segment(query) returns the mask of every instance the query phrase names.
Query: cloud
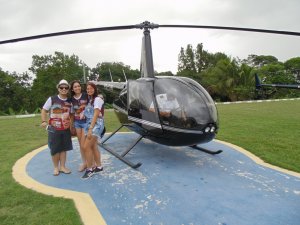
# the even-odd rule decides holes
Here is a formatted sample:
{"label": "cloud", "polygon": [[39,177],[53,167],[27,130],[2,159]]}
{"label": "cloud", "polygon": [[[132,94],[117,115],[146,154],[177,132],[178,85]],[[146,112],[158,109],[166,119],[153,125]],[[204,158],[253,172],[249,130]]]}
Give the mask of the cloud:
{"label": "cloud", "polygon": [[[2,0],[0,11],[0,39],[3,40],[39,34],[87,28],[138,24],[146,20],[160,24],[185,24],[245,27],[296,31],[300,31],[300,16],[297,11],[300,7],[300,2],[296,0],[281,1],[277,0],[272,1],[264,0],[257,2],[247,0],[243,1],[235,0],[142,0],[113,0],[109,1],[99,0],[84,1],[80,0],[55,0],[49,1],[43,0],[37,1],[33,0],[21,1],[16,0],[6,1]],[[203,43],[205,49],[211,52],[222,52],[233,57],[245,58],[250,54],[273,55],[282,61],[299,56],[300,48],[300,37],[292,37],[277,35],[231,31],[160,28],[151,31],[155,70],[160,72],[170,70],[175,73],[177,69],[178,55],[181,47],[191,44],[195,47],[198,43]],[[142,30],[119,31],[92,33],[50,38],[4,45],[0,45],[0,67],[4,70],[22,72],[26,71],[31,64],[31,57],[35,54],[41,55],[52,54],[56,51],[78,55],[88,66],[93,67],[99,62],[108,61],[123,62],[133,68],[139,68]]]}

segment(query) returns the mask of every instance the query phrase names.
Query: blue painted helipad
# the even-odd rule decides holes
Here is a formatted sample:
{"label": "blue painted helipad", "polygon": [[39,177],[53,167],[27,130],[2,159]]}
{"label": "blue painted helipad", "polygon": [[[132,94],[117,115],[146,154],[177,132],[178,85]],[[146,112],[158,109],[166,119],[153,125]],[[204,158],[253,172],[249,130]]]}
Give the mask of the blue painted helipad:
{"label": "blue painted helipad", "polygon": [[[111,225],[130,224],[137,225],[141,224],[188,225],[238,225],[252,225],[256,224],[263,225],[300,225],[300,178],[256,164],[253,160],[228,145],[215,141],[202,146],[215,150],[222,149],[223,153],[216,155],[211,155],[186,147],[172,147],[160,145],[144,139],[125,157],[135,162],[143,162],[142,166],[136,170],[130,168],[101,148],[104,170],[101,174],[95,175],[88,180],[81,180],[82,173],[76,172],[80,161],[80,155],[77,140],[73,139],[74,151],[68,152],[68,166],[73,172],[69,175],[61,174],[57,177],[52,175],[52,164],[50,154],[47,148],[36,155],[29,161],[26,168],[28,175],[40,183],[58,188],[90,193],[97,207],[107,224]],[[123,150],[136,138],[136,134],[132,133],[117,134],[117,135],[107,142],[113,148]]]}

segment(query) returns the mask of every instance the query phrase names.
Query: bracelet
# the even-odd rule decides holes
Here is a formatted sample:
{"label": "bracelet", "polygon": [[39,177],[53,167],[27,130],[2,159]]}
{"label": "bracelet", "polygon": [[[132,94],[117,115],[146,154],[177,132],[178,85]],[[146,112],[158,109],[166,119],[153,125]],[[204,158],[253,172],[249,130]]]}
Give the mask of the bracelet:
{"label": "bracelet", "polygon": [[46,122],[47,121],[42,121],[42,123]]}

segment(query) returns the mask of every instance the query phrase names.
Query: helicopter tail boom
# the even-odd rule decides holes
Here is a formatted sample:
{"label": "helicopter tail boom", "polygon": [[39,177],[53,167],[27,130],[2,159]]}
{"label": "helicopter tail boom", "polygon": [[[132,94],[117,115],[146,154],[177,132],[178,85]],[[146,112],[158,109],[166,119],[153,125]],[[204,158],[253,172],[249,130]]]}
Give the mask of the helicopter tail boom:
{"label": "helicopter tail boom", "polygon": [[261,83],[261,82],[257,74],[255,74],[255,85],[257,90],[259,90],[264,87],[272,87],[279,88],[296,89],[300,89],[300,85],[294,84],[265,84]]}

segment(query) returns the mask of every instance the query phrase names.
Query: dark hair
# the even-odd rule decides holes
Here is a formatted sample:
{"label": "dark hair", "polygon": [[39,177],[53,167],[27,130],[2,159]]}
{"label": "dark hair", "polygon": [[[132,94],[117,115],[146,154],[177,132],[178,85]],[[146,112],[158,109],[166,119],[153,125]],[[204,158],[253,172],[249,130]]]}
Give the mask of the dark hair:
{"label": "dark hair", "polygon": [[72,81],[70,85],[70,90],[71,96],[72,98],[75,94],[74,89],[73,91],[73,87],[75,83],[79,83],[80,87],[81,85],[81,84],[79,80],[76,80]]}
{"label": "dark hair", "polygon": [[[98,90],[96,85],[92,82],[87,82],[87,87],[88,85],[92,86],[92,87],[94,90],[94,92],[92,96],[88,96],[89,98],[89,102],[90,100],[92,105],[94,103],[94,99],[98,96]],[[93,98],[90,98],[91,97]]]}

